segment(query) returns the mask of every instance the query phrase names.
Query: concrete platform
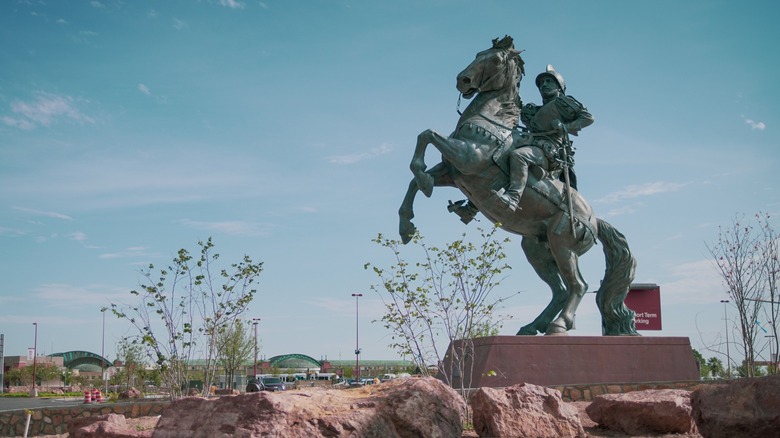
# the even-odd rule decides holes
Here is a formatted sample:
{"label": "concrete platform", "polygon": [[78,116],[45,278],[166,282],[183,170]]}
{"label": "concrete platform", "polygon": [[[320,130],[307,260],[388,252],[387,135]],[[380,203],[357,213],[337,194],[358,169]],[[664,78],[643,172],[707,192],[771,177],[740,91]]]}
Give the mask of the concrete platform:
{"label": "concrete platform", "polygon": [[[699,380],[699,373],[688,337],[595,336],[495,336],[474,339],[474,361],[466,361],[465,387],[503,387],[525,382],[545,386],[614,383],[629,383]],[[449,372],[453,387],[460,387],[461,381],[460,373],[454,369]],[[445,367],[449,370],[450,354],[445,359]],[[453,346],[458,347],[464,341],[455,341]]]}

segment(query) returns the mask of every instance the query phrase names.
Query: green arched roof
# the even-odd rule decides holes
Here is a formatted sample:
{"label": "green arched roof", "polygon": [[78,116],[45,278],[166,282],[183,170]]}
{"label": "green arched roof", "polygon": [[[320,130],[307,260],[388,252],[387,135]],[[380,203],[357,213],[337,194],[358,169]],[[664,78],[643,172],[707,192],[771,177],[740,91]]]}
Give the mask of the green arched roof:
{"label": "green arched roof", "polygon": [[301,354],[288,354],[271,357],[268,361],[270,366],[276,368],[283,368],[287,369],[292,368],[321,368],[321,363],[315,359],[309,356]]}
{"label": "green arched roof", "polygon": [[105,363],[105,367],[109,367],[113,366],[113,362],[99,355],[85,351],[71,351],[67,352],[57,353],[47,355],[51,357],[63,357],[64,366],[67,368],[72,369],[78,368],[84,365],[90,365],[102,368]]}

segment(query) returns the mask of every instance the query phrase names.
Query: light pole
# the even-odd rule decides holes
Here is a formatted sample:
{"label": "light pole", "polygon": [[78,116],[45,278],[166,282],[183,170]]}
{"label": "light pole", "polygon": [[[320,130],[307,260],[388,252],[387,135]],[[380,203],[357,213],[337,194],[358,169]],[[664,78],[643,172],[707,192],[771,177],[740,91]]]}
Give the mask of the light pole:
{"label": "light pole", "polygon": [[357,293],[353,293],[352,295],[356,300],[356,347],[355,351],[356,357],[356,375],[355,382],[359,384],[360,380],[359,355],[361,351],[359,347],[359,326],[358,322],[359,308],[358,302],[359,298],[363,296],[363,294]]}
{"label": "light pole", "polygon": [[772,375],[777,373],[777,366],[776,353],[773,353],[773,346],[775,335],[767,335],[764,337],[768,338],[769,343],[770,357],[770,364],[769,371]]}
{"label": "light pole", "polygon": [[106,308],[105,307],[101,309],[102,317],[102,327],[101,350],[101,374],[104,381],[105,392],[108,396],[108,382],[106,378],[105,367],[105,312]]}
{"label": "light pole", "polygon": [[30,395],[33,397],[37,397],[36,381],[37,373],[37,337],[38,325],[36,321],[33,324],[35,328],[34,343],[33,356],[33,377],[31,393]]}
{"label": "light pole", "polygon": [[252,322],[254,327],[254,367],[253,376],[256,380],[257,376],[258,347],[257,338],[257,327],[261,318],[252,318]]}
{"label": "light pole", "polygon": [[726,333],[725,338],[726,336],[727,359],[727,371],[728,375],[727,378],[730,379],[731,377],[731,371],[730,356],[729,349],[728,330],[727,309],[727,305],[729,302],[729,300],[720,300],[720,302],[724,304],[724,320],[726,328]]}

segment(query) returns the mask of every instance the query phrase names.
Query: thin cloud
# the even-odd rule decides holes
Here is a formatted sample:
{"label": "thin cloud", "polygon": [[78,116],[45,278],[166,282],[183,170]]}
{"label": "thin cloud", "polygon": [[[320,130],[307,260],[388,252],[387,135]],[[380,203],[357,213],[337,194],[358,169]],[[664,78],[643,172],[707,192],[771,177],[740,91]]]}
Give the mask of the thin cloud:
{"label": "thin cloud", "polygon": [[[64,160],[42,173],[31,173],[12,177],[0,172],[0,196],[12,196],[19,199],[38,199],[42,196],[53,196],[60,201],[65,200],[78,203],[82,207],[88,205],[109,208],[170,203],[189,203],[215,199],[255,197],[264,192],[277,192],[278,188],[270,189],[270,181],[284,180],[285,175],[277,175],[273,168],[259,173],[256,168],[265,168],[265,164],[254,161],[237,163],[229,162],[229,157],[210,152],[179,154],[176,148],[154,152],[151,160],[149,155],[127,150],[101,156],[97,154],[89,160]],[[174,158],[179,165],[172,168],[168,165]]]}
{"label": "thin cloud", "polygon": [[632,214],[636,212],[636,208],[633,206],[625,206],[618,208],[612,209],[607,212],[605,216],[611,218],[619,216],[627,215]]}
{"label": "thin cloud", "polygon": [[23,236],[27,234],[25,231],[11,228],[4,227],[0,226],[0,236],[7,236],[16,237]]}
{"label": "thin cloud", "polygon": [[632,185],[627,187],[620,191],[609,194],[606,196],[597,200],[598,202],[607,203],[613,203],[627,199],[631,199],[644,196],[656,195],[657,194],[678,191],[687,185],[683,183],[659,182],[653,182],[640,185]]}
{"label": "thin cloud", "polygon": [[746,124],[750,126],[752,130],[758,130],[762,131],[766,129],[766,126],[764,122],[757,122],[751,119],[750,119],[743,116],[742,117]]}
{"label": "thin cloud", "polygon": [[8,116],[4,116],[0,119],[5,125],[13,127],[24,130],[31,130],[35,128],[35,124],[28,120],[22,119],[16,119]]}
{"label": "thin cloud", "polygon": [[175,18],[173,20],[173,27],[177,30],[181,30],[187,27],[187,24],[183,21],[179,19]]}
{"label": "thin cloud", "polygon": [[11,109],[15,116],[3,116],[2,120],[6,125],[15,127],[26,130],[31,130],[38,126],[50,126],[55,122],[62,119],[68,119],[76,122],[94,124],[95,120],[81,112],[77,107],[73,98],[69,96],[52,94],[43,92],[39,92],[36,98],[31,101],[26,101],[16,100],[11,103]]}
{"label": "thin cloud", "polygon": [[668,304],[681,303],[699,304],[716,302],[726,294],[721,279],[711,261],[707,259],[672,266],[669,270],[675,279],[671,281],[663,281],[662,295],[664,302]]}
{"label": "thin cloud", "polygon": [[90,2],[90,4],[91,6],[97,8],[104,8],[105,6],[100,1],[94,0]]}
{"label": "thin cloud", "polygon": [[0,322],[11,325],[26,325],[33,321],[37,322],[42,326],[50,327],[59,326],[82,326],[93,323],[82,318],[63,316],[41,316],[19,315],[16,314],[12,315],[0,315]]}
{"label": "thin cloud", "polygon": [[246,5],[242,2],[234,0],[220,0],[219,3],[222,7],[223,6],[234,9],[244,9]]}
{"label": "thin cloud", "polygon": [[152,98],[157,102],[162,103],[167,103],[167,96],[163,96],[155,95],[149,87],[142,83],[138,83],[137,89],[143,94]]}
{"label": "thin cloud", "polygon": [[13,209],[22,212],[38,216],[43,216],[52,218],[66,220],[71,221],[74,219],[67,215],[55,212],[44,211],[32,209],[24,207],[15,206]]}
{"label": "thin cloud", "polygon": [[392,147],[386,144],[383,144],[378,147],[374,148],[367,152],[353,154],[334,156],[328,157],[329,163],[344,165],[352,164],[386,154],[392,151]]}
{"label": "thin cloud", "polygon": [[48,303],[57,307],[74,307],[78,308],[86,305],[91,306],[97,305],[120,299],[127,295],[127,291],[113,287],[102,285],[76,286],[65,284],[54,283],[41,285],[33,290],[33,295],[36,301]]}
{"label": "thin cloud", "polygon": [[68,233],[66,237],[70,238],[70,239],[78,242],[82,242],[82,243],[89,239],[87,239],[87,237],[86,233],[79,231],[71,233]]}
{"label": "thin cloud", "polygon": [[222,221],[214,222],[196,221],[188,219],[183,219],[177,222],[187,227],[209,231],[222,233],[230,235],[249,236],[265,236],[270,234],[271,225],[263,223],[244,221]]}
{"label": "thin cloud", "polygon": [[160,254],[151,252],[148,251],[149,247],[136,246],[138,247],[129,247],[123,250],[115,252],[109,253],[103,253],[98,256],[99,259],[109,259],[132,258],[158,258],[162,257]]}

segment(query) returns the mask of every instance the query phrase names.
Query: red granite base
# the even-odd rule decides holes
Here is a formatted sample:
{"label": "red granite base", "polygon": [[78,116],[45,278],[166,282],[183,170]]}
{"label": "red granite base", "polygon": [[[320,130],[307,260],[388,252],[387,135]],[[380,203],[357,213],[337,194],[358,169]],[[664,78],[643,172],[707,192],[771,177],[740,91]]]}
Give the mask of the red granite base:
{"label": "red granite base", "polygon": [[[474,339],[474,362],[467,361],[464,374],[466,387],[503,387],[525,382],[545,386],[614,383],[630,383],[699,380],[699,373],[688,337],[594,336],[494,336]],[[454,370],[448,372],[453,387],[461,387],[461,373]],[[447,354],[444,362],[445,368],[449,369],[451,355]],[[457,348],[465,341],[454,341],[453,346]]]}

